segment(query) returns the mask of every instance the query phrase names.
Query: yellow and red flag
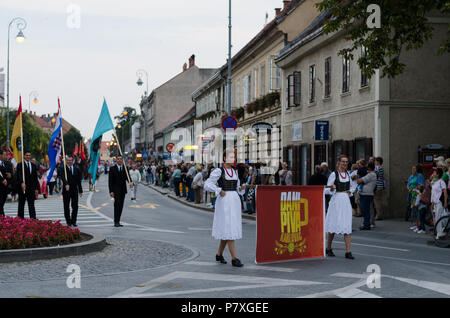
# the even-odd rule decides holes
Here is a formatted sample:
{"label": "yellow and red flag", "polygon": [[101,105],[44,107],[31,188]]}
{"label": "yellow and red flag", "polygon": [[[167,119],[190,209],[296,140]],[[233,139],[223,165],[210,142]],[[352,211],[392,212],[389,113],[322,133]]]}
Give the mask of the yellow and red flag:
{"label": "yellow and red flag", "polygon": [[20,96],[19,103],[19,108],[16,117],[12,134],[11,141],[11,145],[15,162],[18,163],[22,161],[23,142],[22,137],[22,129],[23,125],[22,116],[22,107],[21,98]]}

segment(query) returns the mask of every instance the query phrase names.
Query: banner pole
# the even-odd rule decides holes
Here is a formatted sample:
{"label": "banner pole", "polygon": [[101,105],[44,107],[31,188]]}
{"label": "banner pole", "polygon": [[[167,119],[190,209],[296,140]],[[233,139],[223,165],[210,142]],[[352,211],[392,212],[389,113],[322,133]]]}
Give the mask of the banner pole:
{"label": "banner pole", "polygon": [[66,166],[66,159],[64,143],[62,120],[62,113],[60,104],[60,100],[58,96],[58,103],[59,111],[61,119],[61,139],[63,155],[63,159],[64,171],[66,181],[68,182]]}
{"label": "banner pole", "polygon": [[[25,177],[24,160],[24,148],[23,131],[23,111],[22,111],[20,120],[21,134],[21,144],[22,150],[21,150],[22,168],[22,181],[25,185]],[[24,195],[26,191],[24,189],[23,191]],[[21,103],[21,95],[20,97],[20,105]]]}
{"label": "banner pole", "polygon": [[[120,153],[123,159],[123,156],[119,140],[118,139],[115,131],[115,129],[113,133],[115,137],[116,138]],[[131,184],[132,183],[129,176],[128,170],[126,164],[124,164],[125,170],[127,175],[128,181]]]}

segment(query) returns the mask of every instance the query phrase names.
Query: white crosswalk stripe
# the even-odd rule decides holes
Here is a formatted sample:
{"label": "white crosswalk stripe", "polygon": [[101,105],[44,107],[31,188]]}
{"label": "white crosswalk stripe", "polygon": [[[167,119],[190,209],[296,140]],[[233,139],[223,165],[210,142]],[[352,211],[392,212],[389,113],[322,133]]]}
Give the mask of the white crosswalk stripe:
{"label": "white crosswalk stripe", "polygon": [[[41,220],[48,220],[61,221],[62,224],[65,224],[63,201],[60,197],[53,197],[48,199],[35,201],[36,217]],[[95,226],[111,226],[111,220],[102,214],[86,207],[82,204],[79,205],[77,220],[77,226],[82,227],[85,225],[90,227]],[[5,204],[5,216],[16,217],[18,212],[18,202],[9,202]],[[29,217],[27,203],[25,203],[25,217]]]}

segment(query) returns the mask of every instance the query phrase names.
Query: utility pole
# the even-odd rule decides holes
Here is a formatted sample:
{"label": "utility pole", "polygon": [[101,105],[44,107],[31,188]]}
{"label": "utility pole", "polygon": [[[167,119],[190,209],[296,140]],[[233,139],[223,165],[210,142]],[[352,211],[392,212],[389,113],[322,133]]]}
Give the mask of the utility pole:
{"label": "utility pole", "polygon": [[228,81],[227,86],[228,90],[227,92],[228,98],[227,109],[228,115],[231,115],[231,96],[232,96],[231,92],[231,88],[232,78],[231,80],[232,74],[232,65],[231,54],[232,46],[231,42],[232,38],[231,36],[232,26],[232,21],[231,0],[229,0],[229,35],[228,56]]}

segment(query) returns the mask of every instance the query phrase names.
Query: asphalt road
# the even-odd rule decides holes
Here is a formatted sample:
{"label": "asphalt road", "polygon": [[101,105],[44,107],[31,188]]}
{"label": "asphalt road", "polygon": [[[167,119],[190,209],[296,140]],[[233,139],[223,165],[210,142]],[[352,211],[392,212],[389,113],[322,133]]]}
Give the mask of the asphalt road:
{"label": "asphalt road", "polygon": [[[213,213],[185,206],[143,185],[138,188],[137,201],[132,201],[127,197],[122,218],[123,228],[113,228],[113,202],[109,197],[106,185],[107,178],[101,176],[96,192],[86,193],[80,201],[84,216],[78,221],[81,231],[105,235],[110,244],[103,252],[61,259],[0,265],[0,297],[112,297],[135,298],[151,297],[166,298],[245,298],[350,297],[378,298],[405,297],[409,298],[450,297],[450,249],[442,249],[424,244],[405,242],[374,233],[354,232],[352,239],[352,252],[356,259],[348,260],[344,258],[345,251],[342,237],[337,237],[334,246],[335,258],[264,265],[255,265],[256,221],[243,220],[243,239],[236,242],[239,258],[246,265],[242,268],[233,268],[228,250],[224,254],[229,264],[223,265],[214,262],[218,244],[211,236]],[[58,213],[62,216],[62,200],[56,196],[47,200],[37,201],[39,219],[47,211],[50,218],[56,218]],[[71,263],[80,267],[80,288],[68,288],[67,281],[72,273],[66,271]],[[368,266],[381,270],[379,280],[368,273]],[[7,208],[12,211],[17,208],[15,203],[8,203]]]}

